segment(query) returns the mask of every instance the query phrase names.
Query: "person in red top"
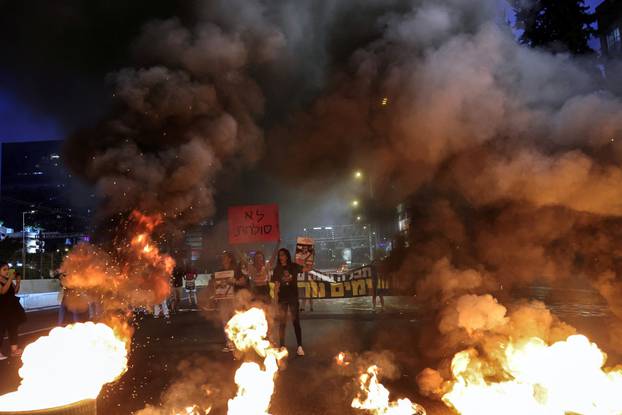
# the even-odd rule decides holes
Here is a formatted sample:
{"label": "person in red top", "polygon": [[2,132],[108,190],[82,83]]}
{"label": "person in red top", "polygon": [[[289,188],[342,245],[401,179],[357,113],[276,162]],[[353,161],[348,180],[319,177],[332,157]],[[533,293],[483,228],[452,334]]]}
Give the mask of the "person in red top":
{"label": "person in red top", "polygon": [[190,307],[198,307],[198,303],[196,285],[196,280],[198,275],[196,271],[188,267],[184,275],[185,287],[190,303]]}

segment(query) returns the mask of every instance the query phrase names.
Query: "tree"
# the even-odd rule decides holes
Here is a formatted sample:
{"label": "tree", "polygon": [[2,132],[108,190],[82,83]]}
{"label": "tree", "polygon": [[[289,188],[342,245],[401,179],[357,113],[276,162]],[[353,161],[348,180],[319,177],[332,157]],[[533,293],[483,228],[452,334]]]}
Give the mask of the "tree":
{"label": "tree", "polygon": [[596,19],[594,14],[589,13],[589,7],[585,5],[584,0],[513,0],[513,7],[516,19],[516,28],[524,31],[519,38],[520,42],[531,47],[541,47],[558,52],[569,52],[573,54],[584,54],[594,52],[588,45],[589,38],[597,32],[591,25]]}

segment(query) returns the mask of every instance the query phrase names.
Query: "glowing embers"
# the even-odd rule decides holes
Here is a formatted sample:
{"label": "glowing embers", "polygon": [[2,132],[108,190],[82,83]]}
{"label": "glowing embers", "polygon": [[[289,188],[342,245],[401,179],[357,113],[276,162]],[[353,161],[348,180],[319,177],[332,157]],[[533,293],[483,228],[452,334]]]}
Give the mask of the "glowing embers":
{"label": "glowing embers", "polygon": [[278,349],[273,347],[267,339],[268,325],[264,311],[258,308],[253,308],[244,312],[238,312],[228,322],[225,329],[227,336],[234,344],[237,350],[241,352],[255,351],[263,360],[263,368],[256,362],[244,362],[236,372],[234,380],[238,387],[237,396],[228,402],[228,415],[267,415],[274,390],[274,380],[278,371],[278,362],[287,356],[287,352],[285,348]]}
{"label": "glowing embers", "polygon": [[452,361],[451,368],[454,379],[449,391],[443,395],[443,401],[454,408],[462,415],[504,414],[559,415],[570,413],[590,415],[612,415],[622,413],[622,372],[602,369],[607,357],[595,344],[590,342],[585,336],[573,335],[564,340],[548,345],[540,338],[532,338],[521,344],[508,344],[499,367],[495,368],[488,362],[479,358],[475,350],[465,350],[455,355]]}
{"label": "glowing embers", "polygon": [[47,336],[42,337],[25,347],[21,360],[23,364],[19,371],[22,381],[17,391],[0,396],[0,411],[23,411],[57,407],[88,399],[96,398],[103,385],[119,378],[127,370],[127,359],[126,340],[121,338],[107,324],[87,322],[54,328]]}
{"label": "glowing embers", "polygon": [[345,367],[349,366],[351,363],[350,356],[349,356],[344,352],[340,352],[335,358],[335,362],[338,366]]}
{"label": "glowing embers", "polygon": [[177,415],[206,415],[210,413],[211,411],[211,407],[207,409],[203,410],[201,409],[196,405],[186,407],[182,412],[178,412],[174,414]]}
{"label": "glowing embers", "polygon": [[351,407],[358,409],[365,410],[374,415],[425,415],[426,412],[424,408],[406,398],[390,401],[389,397],[390,393],[388,389],[381,384],[378,379],[379,369],[377,366],[373,365],[368,367],[366,371],[360,375],[359,380],[360,390],[352,402]]}

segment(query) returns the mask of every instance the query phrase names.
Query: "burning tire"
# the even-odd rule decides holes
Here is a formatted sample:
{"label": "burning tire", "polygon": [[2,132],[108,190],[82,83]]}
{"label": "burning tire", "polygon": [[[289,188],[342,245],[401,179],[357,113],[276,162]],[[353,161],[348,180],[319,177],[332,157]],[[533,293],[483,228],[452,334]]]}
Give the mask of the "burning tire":
{"label": "burning tire", "polygon": [[71,404],[53,408],[42,409],[38,410],[26,411],[4,412],[0,411],[0,415],[97,415],[96,406],[96,400],[84,400],[82,401]]}

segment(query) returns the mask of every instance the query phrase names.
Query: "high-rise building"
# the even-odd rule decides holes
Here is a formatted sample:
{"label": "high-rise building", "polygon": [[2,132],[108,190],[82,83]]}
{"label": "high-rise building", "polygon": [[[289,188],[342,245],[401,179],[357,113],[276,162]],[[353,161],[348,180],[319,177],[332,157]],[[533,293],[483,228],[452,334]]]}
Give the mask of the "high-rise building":
{"label": "high-rise building", "polygon": [[13,229],[21,230],[23,225],[37,225],[46,231],[57,232],[82,232],[89,222],[89,218],[95,203],[94,191],[75,177],[64,167],[61,152],[62,141],[35,141],[36,142],[1,143],[0,188],[0,220]]}
{"label": "high-rise building", "polygon": [[611,58],[622,57],[622,0],[605,0],[596,8],[596,12],[598,24],[598,31],[603,55]]}

